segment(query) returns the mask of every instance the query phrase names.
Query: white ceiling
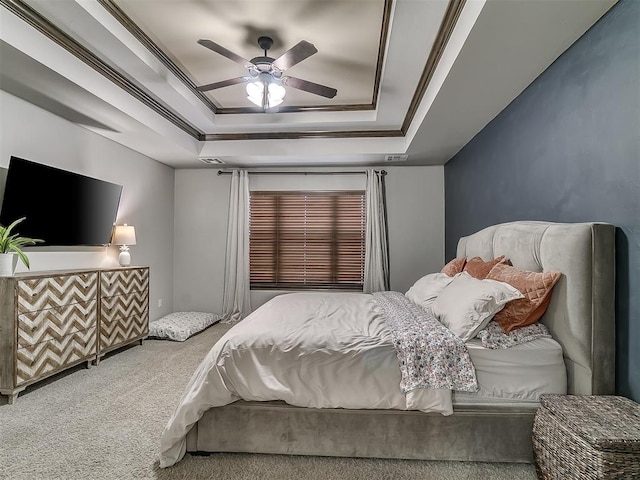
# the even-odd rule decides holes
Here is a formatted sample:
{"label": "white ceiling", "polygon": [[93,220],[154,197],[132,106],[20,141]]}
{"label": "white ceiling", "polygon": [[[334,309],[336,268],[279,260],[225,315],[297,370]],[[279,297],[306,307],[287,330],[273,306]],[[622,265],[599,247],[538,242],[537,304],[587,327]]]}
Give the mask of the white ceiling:
{"label": "white ceiling", "polygon": [[[446,162],[521,92],[616,2],[607,0],[208,0],[0,0],[0,88],[175,168],[203,167],[200,158],[220,158],[230,166],[380,165],[387,154],[409,154],[406,165],[440,165]],[[209,39],[248,59],[262,54],[255,40],[266,33],[276,40],[268,55],[276,58],[302,39],[313,43],[319,52],[291,68],[288,74],[338,89],[338,95],[333,100],[288,88],[283,107],[279,113],[256,113],[246,98],[243,85],[233,85],[200,95],[195,86],[245,75],[244,67],[196,43],[199,38]]]}

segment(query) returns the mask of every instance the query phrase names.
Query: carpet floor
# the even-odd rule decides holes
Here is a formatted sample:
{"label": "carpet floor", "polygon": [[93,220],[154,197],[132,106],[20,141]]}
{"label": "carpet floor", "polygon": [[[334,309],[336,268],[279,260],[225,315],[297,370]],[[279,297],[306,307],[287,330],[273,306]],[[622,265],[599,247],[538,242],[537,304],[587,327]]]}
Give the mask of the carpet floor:
{"label": "carpet floor", "polygon": [[215,454],[208,456],[187,456],[174,467],[161,470],[158,466],[159,439],[165,425],[176,406],[192,373],[213,344],[230,327],[218,324],[183,343],[151,340],[106,356],[98,366],[88,369],[78,366],[22,391],[15,405],[8,405],[5,396],[0,397],[0,479],[21,480],[181,479],[188,480],[208,479],[357,480],[409,479],[440,480],[535,480],[536,476],[534,465],[339,458],[247,454]]}

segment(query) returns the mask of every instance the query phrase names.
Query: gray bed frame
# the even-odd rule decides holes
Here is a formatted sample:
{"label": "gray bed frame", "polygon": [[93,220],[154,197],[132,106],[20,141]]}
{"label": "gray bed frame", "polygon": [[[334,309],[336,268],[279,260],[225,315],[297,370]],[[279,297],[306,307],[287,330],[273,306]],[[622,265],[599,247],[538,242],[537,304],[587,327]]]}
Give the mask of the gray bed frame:
{"label": "gray bed frame", "polygon": [[[531,431],[537,405],[503,404],[454,407],[453,415],[430,414],[414,411],[380,410],[316,409],[291,406],[282,402],[239,402],[208,410],[187,435],[187,452],[240,452],[332,456],[499,462],[532,462]],[[458,241],[457,256],[480,257],[486,260],[505,254],[516,267],[532,271],[560,270],[563,275],[555,287],[550,305],[542,320],[563,348],[570,394],[610,394],[614,392],[614,226],[596,223],[565,224],[541,222],[513,222],[489,227]]]}

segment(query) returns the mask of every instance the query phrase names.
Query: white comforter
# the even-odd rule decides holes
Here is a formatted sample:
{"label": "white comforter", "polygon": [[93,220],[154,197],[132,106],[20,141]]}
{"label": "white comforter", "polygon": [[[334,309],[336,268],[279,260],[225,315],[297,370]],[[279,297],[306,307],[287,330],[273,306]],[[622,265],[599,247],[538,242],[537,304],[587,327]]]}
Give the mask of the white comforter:
{"label": "white comforter", "polygon": [[255,401],[282,400],[294,406],[322,408],[381,409],[419,410],[426,412],[439,412],[445,415],[453,413],[450,389],[418,389],[402,395],[399,388],[401,376],[396,353],[382,315],[371,295],[350,293],[294,293],[277,297],[265,304],[231,329],[217,342],[193,375],[178,407],[166,426],[161,439],[160,467],[171,466],[183,457],[186,449],[186,434],[209,408],[226,405],[240,399]]}

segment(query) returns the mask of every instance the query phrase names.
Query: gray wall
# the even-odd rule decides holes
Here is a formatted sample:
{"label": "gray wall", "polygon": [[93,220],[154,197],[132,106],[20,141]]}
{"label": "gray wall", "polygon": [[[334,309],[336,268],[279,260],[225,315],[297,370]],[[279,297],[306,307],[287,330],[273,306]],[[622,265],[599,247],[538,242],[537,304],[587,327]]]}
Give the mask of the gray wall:
{"label": "gray wall", "polygon": [[[175,211],[174,304],[176,311],[185,309],[220,312],[222,307],[226,234],[230,175],[217,176],[217,169],[177,170],[175,178]],[[390,249],[391,289],[404,292],[422,275],[439,270],[443,266],[444,250],[444,167],[389,167],[386,178]],[[269,176],[250,175],[250,189],[315,189],[326,190],[364,188],[365,175],[297,176],[299,175]],[[278,293],[273,291],[251,291],[251,301],[254,309]]]}
{"label": "gray wall", "polygon": [[617,362],[616,383],[617,393],[640,400],[640,2],[636,0],[622,0],[569,49],[451,160],[445,165],[445,205],[446,259],[454,258],[457,239],[492,224],[524,219],[566,222],[597,221],[609,222],[617,226],[616,249],[617,289],[616,308]]}
{"label": "gray wall", "polygon": [[[0,170],[6,170],[12,155],[112,182],[124,186],[117,221],[134,225],[136,229],[137,245],[131,247],[132,264],[150,266],[150,315],[151,321],[173,311],[173,240],[174,170],[149,158],[0,90]],[[88,268],[117,266],[118,247],[33,247],[28,250],[32,271],[59,269]],[[24,267],[19,263],[18,271],[25,271]],[[162,307],[157,306],[162,298]]]}

